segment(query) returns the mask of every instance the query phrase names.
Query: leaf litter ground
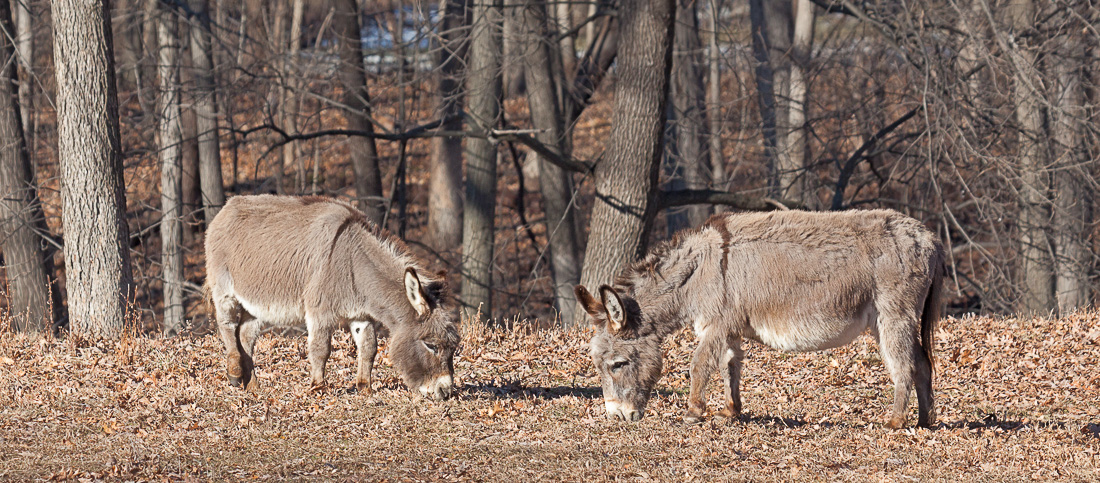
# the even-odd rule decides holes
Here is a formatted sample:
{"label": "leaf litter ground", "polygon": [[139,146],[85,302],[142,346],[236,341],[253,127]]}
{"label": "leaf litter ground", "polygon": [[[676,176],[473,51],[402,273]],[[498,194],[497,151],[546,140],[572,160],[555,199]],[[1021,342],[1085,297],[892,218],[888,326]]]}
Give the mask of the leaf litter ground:
{"label": "leaf litter ground", "polygon": [[[586,351],[589,334],[534,329],[520,322],[511,330],[491,330],[465,323],[463,346],[456,360],[457,398],[442,403],[425,400],[405,390],[381,348],[372,395],[348,391],[354,376],[354,345],[344,331],[337,336],[328,368],[331,389],[310,393],[304,337],[265,335],[256,348],[261,389],[252,394],[226,385],[221,342],[213,335],[158,339],[126,336],[122,341],[81,346],[72,340],[34,339],[6,333],[0,340],[0,479],[96,480],[322,479],[327,480],[593,480],[973,480],[1100,480],[1100,312],[1080,312],[1057,319],[969,317],[943,320],[937,334],[938,370],[935,383],[940,424],[935,429],[888,430],[883,427],[892,391],[873,340],[865,335],[847,347],[812,354],[787,354],[749,343],[742,388],[746,415],[736,422],[715,416],[696,426],[683,422],[694,338],[687,330],[666,342],[666,370],[644,420],[633,424],[605,419],[599,382]],[[710,409],[719,408],[721,393],[716,377],[710,388]],[[915,399],[909,421],[915,421]]]}

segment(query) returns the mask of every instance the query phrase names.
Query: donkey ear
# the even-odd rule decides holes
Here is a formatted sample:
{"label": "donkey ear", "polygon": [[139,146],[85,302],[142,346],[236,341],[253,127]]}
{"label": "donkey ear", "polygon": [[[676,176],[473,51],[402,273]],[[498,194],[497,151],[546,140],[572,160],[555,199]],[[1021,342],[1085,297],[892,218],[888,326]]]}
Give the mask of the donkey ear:
{"label": "donkey ear", "polygon": [[427,298],[415,269],[409,267],[406,271],[404,281],[407,297],[417,314],[422,316],[430,311],[430,306]]}
{"label": "donkey ear", "polygon": [[621,299],[615,290],[611,287],[607,285],[600,286],[601,297],[609,318],[609,324],[608,329],[613,334],[619,332],[625,325],[625,311]]}
{"label": "donkey ear", "polygon": [[575,285],[574,292],[577,299],[585,310],[590,315],[598,321],[602,319],[605,315],[606,311],[603,305],[595,299],[583,285]]}

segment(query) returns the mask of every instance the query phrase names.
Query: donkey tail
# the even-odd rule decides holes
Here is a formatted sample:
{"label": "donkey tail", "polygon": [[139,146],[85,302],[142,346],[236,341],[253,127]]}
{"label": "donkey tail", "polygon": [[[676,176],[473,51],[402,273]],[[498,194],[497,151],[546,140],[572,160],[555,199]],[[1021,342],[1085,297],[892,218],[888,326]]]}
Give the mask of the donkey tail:
{"label": "donkey tail", "polygon": [[937,246],[936,254],[932,262],[932,276],[931,285],[925,301],[921,317],[921,344],[926,356],[929,360],[931,372],[935,373],[934,342],[934,333],[935,327],[940,317],[943,279],[946,270],[943,251],[942,247]]}

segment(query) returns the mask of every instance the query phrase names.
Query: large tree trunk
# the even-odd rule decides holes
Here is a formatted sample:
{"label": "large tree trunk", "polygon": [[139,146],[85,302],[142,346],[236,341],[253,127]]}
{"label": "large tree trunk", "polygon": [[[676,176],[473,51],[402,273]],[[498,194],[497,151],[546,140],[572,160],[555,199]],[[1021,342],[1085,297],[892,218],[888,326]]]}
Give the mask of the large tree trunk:
{"label": "large tree trunk", "polygon": [[596,198],[590,219],[590,231],[582,274],[582,284],[591,287],[610,282],[619,271],[645,252],[648,234],[654,218],[658,169],[662,153],[671,62],[674,11],[677,0],[623,0],[620,10],[621,36],[611,134],[606,157],[595,169]]}
{"label": "large tree trunk", "polygon": [[[556,304],[562,326],[571,327],[576,322],[574,314],[577,303],[572,289],[580,280],[581,264],[575,210],[571,203],[574,190],[572,175],[539,156],[539,180],[546,219],[549,257]],[[525,61],[525,67],[528,100],[533,126],[538,132],[538,140],[557,154],[565,154],[565,130],[553,78],[548,38],[547,3],[531,1],[520,12],[524,28],[522,57]]]}
{"label": "large tree trunk", "polygon": [[779,198],[783,197],[789,185],[790,173],[784,164],[785,136],[789,95],[790,66],[786,54],[791,47],[791,33],[793,21],[791,3],[786,1],[750,0],[750,17],[754,56],[757,62],[756,79],[765,149],[765,160],[768,170],[769,195]]}
{"label": "large tree trunk", "polygon": [[[343,102],[349,109],[342,111],[346,120],[348,129],[373,133],[374,129],[370,121],[371,111],[366,75],[363,64],[359,10],[355,0],[337,0],[333,23],[338,39],[338,50],[340,60],[339,75],[344,91]],[[373,223],[381,224],[386,206],[383,198],[381,177],[375,140],[367,137],[351,136],[347,142],[355,177],[356,196],[360,208]]]}
{"label": "large tree trunk", "polygon": [[110,20],[106,1],[72,0],[56,0],[51,4],[54,29],[54,53],[57,87],[58,151],[62,184],[64,251],[70,319],[73,333],[86,337],[118,337],[121,333],[133,287],[129,251],[129,233],[125,216],[125,198]]}
{"label": "large tree trunk", "polygon": [[794,25],[791,50],[787,55],[791,58],[790,65],[789,97],[785,127],[781,134],[786,136],[785,149],[781,154],[781,173],[780,186],[786,186],[785,198],[793,200],[812,203],[812,196],[808,196],[808,192],[811,188],[806,170],[806,157],[808,153],[808,140],[805,125],[808,94],[809,68],[813,42],[815,17],[814,6],[811,0],[795,0]]}
{"label": "large tree trunk", "polygon": [[[38,198],[36,177],[28,156],[19,108],[15,64],[10,62],[0,63],[0,251],[3,255],[5,271],[10,289],[10,306],[13,328],[18,331],[34,332],[48,329],[54,319],[53,310],[61,307],[51,307],[50,292],[57,294],[57,286],[50,282],[52,266],[43,249],[43,240],[36,230],[44,228],[42,207]],[[11,39],[16,31],[11,18],[11,9],[8,0],[0,0],[0,59],[11,59],[15,52]]]}
{"label": "large tree trunk", "polygon": [[[474,310],[480,310],[483,317],[492,319],[491,290],[491,274],[494,243],[494,223],[498,151],[494,143],[485,138],[467,138],[465,148],[467,167],[466,192],[463,233],[463,252],[461,296],[464,304]],[[501,40],[502,0],[479,0],[474,3],[467,81],[468,109],[473,130],[486,131],[496,128],[500,120],[502,82],[500,69],[503,54]]]}
{"label": "large tree trunk", "polygon": [[157,127],[161,168],[161,204],[162,216],[160,226],[162,242],[162,267],[164,315],[162,329],[165,334],[177,333],[183,322],[184,312],[182,283],[183,279],[182,234],[181,126],[178,52],[179,52],[178,20],[175,14],[163,7],[157,20],[158,42],[158,74],[159,90],[157,98]]}
{"label": "large tree trunk", "polygon": [[[462,139],[457,137],[433,137],[431,143],[431,149],[429,189],[428,240],[434,250],[446,254],[457,250],[462,239],[463,211],[462,186]],[[463,103],[461,82],[467,47],[467,30],[469,23],[468,0],[441,0],[440,9],[444,12],[440,30],[440,40],[436,87],[437,116],[441,119],[453,117],[461,113]],[[442,129],[453,131],[461,129],[462,119],[455,119],[443,125]]]}
{"label": "large tree trunk", "polygon": [[[710,152],[706,146],[707,130],[705,122],[706,101],[704,92],[701,53],[702,49],[696,12],[697,0],[679,0],[676,15],[674,49],[672,61],[671,96],[672,114],[674,119],[675,145],[676,156],[673,160],[680,168],[684,186],[689,189],[704,189],[710,187]],[[702,225],[712,212],[710,205],[696,204],[685,208],[688,224],[693,227]]]}
{"label": "large tree trunk", "polygon": [[1089,278],[1092,259],[1089,240],[1092,221],[1092,194],[1088,183],[1089,173],[1080,167],[1089,165],[1090,160],[1084,148],[1084,123],[1087,118],[1085,102],[1083,67],[1079,59],[1087,58],[1086,46],[1072,33],[1059,45],[1059,54],[1052,63],[1056,105],[1051,125],[1056,167],[1053,222],[1054,245],[1056,249],[1056,294],[1059,313],[1064,313],[1090,305],[1090,288]]}
{"label": "large tree trunk", "polygon": [[[1029,313],[1044,313],[1056,308],[1052,252],[1048,237],[1050,210],[1048,195],[1050,186],[1048,175],[1043,168],[1047,165],[1047,147],[1045,142],[1043,98],[1037,87],[1043,83],[1038,71],[1037,54],[1025,38],[1017,38],[1008,54],[1013,64],[1014,78],[1015,117],[1018,130],[1018,168],[1020,173],[1018,230],[1020,239],[1020,257],[1019,274],[1022,284],[1018,310]],[[1034,8],[1030,0],[1017,0],[1009,5],[1008,14],[1012,30],[1016,32],[1025,31],[1034,25]]]}
{"label": "large tree trunk", "polygon": [[198,23],[191,28],[190,44],[191,56],[196,82],[196,91],[194,95],[194,108],[197,126],[202,204],[205,220],[209,223],[225,203],[225,195],[221,167],[218,125],[218,115],[212,45],[210,39],[210,30],[209,7],[207,0],[190,0],[190,7],[198,16]]}

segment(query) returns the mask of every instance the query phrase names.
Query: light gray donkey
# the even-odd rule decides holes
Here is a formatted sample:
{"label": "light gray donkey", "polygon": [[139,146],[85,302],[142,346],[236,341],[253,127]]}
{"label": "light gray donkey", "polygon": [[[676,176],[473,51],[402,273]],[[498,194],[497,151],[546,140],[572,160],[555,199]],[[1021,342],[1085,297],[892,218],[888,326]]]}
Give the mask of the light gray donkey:
{"label": "light gray donkey", "polygon": [[576,296],[594,321],[597,331],[590,343],[591,356],[601,376],[608,417],[639,420],[662,370],[661,342],[686,324],[691,324],[699,341],[690,369],[691,383],[687,421],[700,421],[705,413],[705,391],[710,375],[721,365],[727,406],[717,414],[737,419],[742,409],[739,391],[743,339],[751,339],[783,351],[814,351],[847,345],[867,328],[876,337],[888,372],[895,384],[893,409],[887,427],[904,427],[909,393],[915,382],[921,427],[933,424],[935,419],[932,388],[934,327],[938,319],[944,263],[943,246],[918,221],[891,210],[821,213],[797,211],[714,215],[702,227],[677,234],[624,271],[612,286],[601,285],[599,302],[582,286],[575,287]]}
{"label": "light gray donkey", "polygon": [[255,388],[253,348],[262,325],[296,325],[304,322],[307,329],[311,381],[314,388],[323,387],[333,332],[342,326],[350,329],[358,350],[357,387],[369,393],[378,335],[391,334],[390,357],[409,389],[416,388],[422,395],[440,400],[451,396],[453,381],[453,355],[459,342],[457,313],[442,275],[429,277],[402,242],[367,221],[362,213],[347,203],[325,197],[233,196],[211,223],[206,234],[206,291],[211,299],[227,354],[227,373],[232,384]]}

